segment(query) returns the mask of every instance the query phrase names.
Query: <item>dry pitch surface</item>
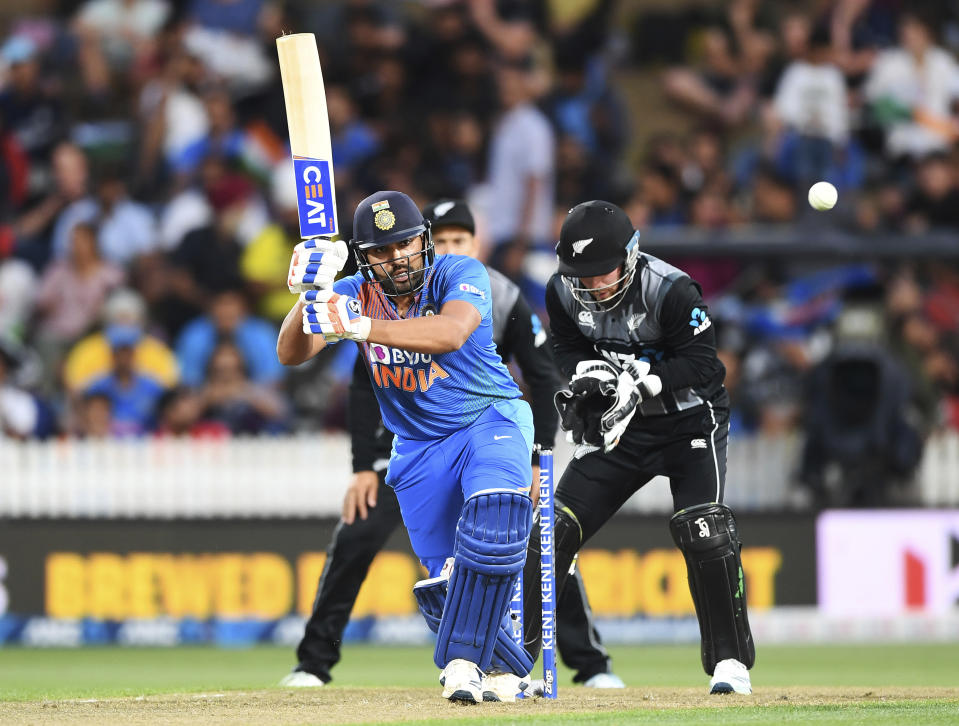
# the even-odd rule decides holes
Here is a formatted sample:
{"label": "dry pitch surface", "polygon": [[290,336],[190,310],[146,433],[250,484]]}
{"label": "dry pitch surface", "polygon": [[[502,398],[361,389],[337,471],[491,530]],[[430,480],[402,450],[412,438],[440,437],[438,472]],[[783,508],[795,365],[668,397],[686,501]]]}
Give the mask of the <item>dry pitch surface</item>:
{"label": "dry pitch surface", "polygon": [[[959,688],[833,688],[810,687],[758,688],[752,696],[709,696],[700,688],[629,688],[623,691],[596,692],[580,688],[561,691],[559,700],[530,699],[511,704],[484,704],[467,706],[448,703],[440,698],[438,689],[332,687],[306,690],[286,689],[144,696],[132,698],[34,701],[0,703],[0,724],[289,724],[408,723],[418,721],[485,721],[502,724],[515,720],[520,723],[581,721],[623,723],[650,720],[673,722],[669,712],[691,709],[738,710],[743,717],[755,707],[794,707],[803,708],[875,706],[901,707],[912,702],[946,701],[947,711],[954,707],[959,722]],[[719,712],[714,714],[715,721],[726,721]]]}

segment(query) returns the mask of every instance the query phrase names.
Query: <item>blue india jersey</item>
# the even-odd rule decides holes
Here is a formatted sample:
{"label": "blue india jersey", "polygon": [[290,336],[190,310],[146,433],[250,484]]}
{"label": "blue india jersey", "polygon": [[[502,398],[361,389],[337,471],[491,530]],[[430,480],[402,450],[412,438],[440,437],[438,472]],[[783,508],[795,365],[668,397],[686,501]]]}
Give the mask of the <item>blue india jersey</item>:
{"label": "blue india jersey", "polygon": [[[418,440],[444,438],[471,424],[490,406],[500,401],[518,399],[521,394],[509,371],[497,353],[493,339],[492,307],[489,277],[484,265],[473,258],[456,255],[441,255],[426,273],[426,281],[410,308],[407,317],[435,315],[450,300],[463,300],[473,305],[481,314],[481,322],[460,349],[452,352],[432,355],[412,352],[375,343],[363,343],[362,348],[386,427],[400,438]],[[357,298],[362,304],[364,315],[377,319],[400,320],[393,302],[375,285],[368,283],[360,272],[335,282],[333,291]]]}

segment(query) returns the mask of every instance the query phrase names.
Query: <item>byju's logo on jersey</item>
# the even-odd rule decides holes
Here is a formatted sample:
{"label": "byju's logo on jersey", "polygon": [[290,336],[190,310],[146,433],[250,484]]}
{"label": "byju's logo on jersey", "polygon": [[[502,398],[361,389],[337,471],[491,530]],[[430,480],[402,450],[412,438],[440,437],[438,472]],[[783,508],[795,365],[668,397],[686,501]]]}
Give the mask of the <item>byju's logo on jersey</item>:
{"label": "byju's logo on jersey", "polygon": [[415,365],[432,363],[432,354],[406,351],[398,348],[393,348],[377,343],[368,343],[368,357],[371,363],[391,364],[416,366]]}
{"label": "byju's logo on jersey", "polygon": [[438,380],[449,378],[450,374],[433,359],[431,354],[412,352],[371,342],[368,346],[368,354],[373,382],[382,389],[392,388],[409,392],[426,392]]}
{"label": "byju's logo on jersey", "polygon": [[586,310],[584,310],[579,312],[578,317],[579,324],[591,327],[595,326],[594,318],[591,312]]}
{"label": "byju's logo on jersey", "polygon": [[476,295],[480,297],[484,300],[486,299],[486,292],[471,284],[467,283],[462,283],[458,286],[460,291],[467,292]]}
{"label": "byju's logo on jersey", "polygon": [[694,328],[693,335],[698,335],[709,328],[711,325],[711,320],[707,315],[706,311],[697,307],[692,310],[690,323],[688,324]]}

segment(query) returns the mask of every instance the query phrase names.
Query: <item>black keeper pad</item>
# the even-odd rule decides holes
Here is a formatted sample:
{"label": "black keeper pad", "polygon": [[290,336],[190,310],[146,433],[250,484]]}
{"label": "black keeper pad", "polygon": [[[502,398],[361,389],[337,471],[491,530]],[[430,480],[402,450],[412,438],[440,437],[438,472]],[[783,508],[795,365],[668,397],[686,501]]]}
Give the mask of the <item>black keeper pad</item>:
{"label": "black keeper pad", "polygon": [[700,626],[702,641],[702,664],[707,674],[712,675],[718,661],[734,658],[750,669],[755,662],[755,651],[747,615],[745,585],[740,556],[741,547],[733,514],[729,508],[719,503],[708,503],[687,508],[675,514],[670,521],[670,530],[675,543],[683,553],[687,567],[689,585]]}

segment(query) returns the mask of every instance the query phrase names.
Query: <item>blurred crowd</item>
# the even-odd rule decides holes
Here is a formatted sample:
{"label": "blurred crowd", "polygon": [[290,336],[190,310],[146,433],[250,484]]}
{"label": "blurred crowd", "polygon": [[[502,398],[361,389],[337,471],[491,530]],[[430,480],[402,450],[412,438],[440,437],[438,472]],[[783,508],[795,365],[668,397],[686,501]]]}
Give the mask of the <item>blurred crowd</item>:
{"label": "blurred crowd", "polygon": [[[959,224],[959,21],[951,4],[877,0],[680,2],[664,5],[602,0],[329,0],[42,0],[6,13],[0,48],[0,431],[7,436],[210,435],[288,431],[340,424],[350,356],[341,345],[299,369],[284,370],[275,358],[276,329],[292,303],[285,281],[290,251],[299,238],[282,94],[273,40],[284,31],[314,31],[320,48],[332,134],[340,227],[348,237],[355,203],[376,189],[402,189],[424,205],[437,197],[464,197],[475,211],[487,261],[521,283],[535,306],[555,262],[552,246],[566,209],[584,199],[605,198],[621,204],[650,239],[666,227],[728,238],[741,228],[802,229],[813,213],[803,201],[810,182],[829,180],[841,199],[828,224],[858,234],[928,235]],[[734,430],[776,432],[796,429],[816,408],[809,384],[846,349],[867,350],[902,374],[910,425],[919,433],[958,424],[959,267],[954,261],[911,259],[906,251],[893,262],[799,264],[788,259],[665,256],[700,280],[712,306],[734,402]]]}
{"label": "blurred crowd", "polygon": [[[791,244],[831,228],[859,239],[859,265],[837,257],[815,265],[779,254],[772,259],[713,256],[677,261],[702,282],[713,307],[733,405],[733,429],[771,433],[799,428],[805,435],[799,476],[820,503],[873,504],[889,500],[891,485],[908,478],[918,464],[926,435],[940,428],[959,428],[959,275],[954,236],[959,226],[959,16],[951,3],[848,0],[779,3],[733,0],[720,6],[688,4],[640,16],[635,27],[634,63],[667,65],[661,79],[664,96],[696,119],[688,134],[656,133],[647,143],[630,209],[640,227],[682,226],[719,239],[741,227],[792,227]],[[839,190],[840,205],[824,219],[804,202],[811,183],[826,179]],[[870,254],[870,239],[893,236],[900,251],[884,258]],[[930,256],[910,255],[910,244],[920,236],[938,240]]]}

